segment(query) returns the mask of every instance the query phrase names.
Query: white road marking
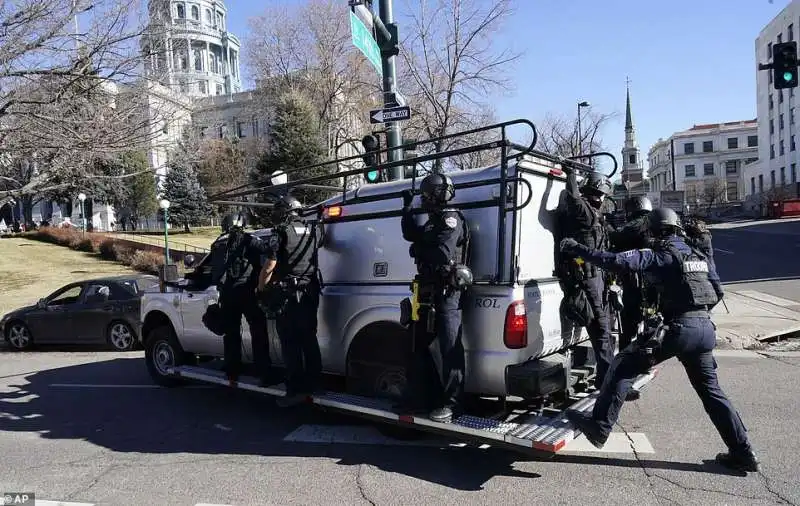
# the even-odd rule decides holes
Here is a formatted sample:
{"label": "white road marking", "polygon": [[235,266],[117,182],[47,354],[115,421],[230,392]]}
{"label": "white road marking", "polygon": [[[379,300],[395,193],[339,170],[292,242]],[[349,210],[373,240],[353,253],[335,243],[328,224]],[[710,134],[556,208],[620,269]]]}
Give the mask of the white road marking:
{"label": "white road marking", "polygon": [[714,355],[718,357],[731,358],[764,358],[762,354],[753,351],[747,350],[733,350],[715,349],[713,352]]}
{"label": "white road marking", "polygon": [[567,444],[559,453],[623,453],[627,454],[638,453],[656,453],[645,434],[641,433],[611,433],[603,448],[599,449],[594,446],[582,435]]}
{"label": "white road marking", "polygon": [[231,506],[233,505],[225,504],[207,503],[198,503],[193,506]]}
{"label": "white road marking", "polygon": [[733,291],[737,294],[764,302],[784,307],[800,305],[800,302],[786,299],[757,291],[749,290]]}
{"label": "white road marking", "polygon": [[734,254],[734,252],[732,251],[720,248],[714,248],[714,252],[719,252],[729,254]]}
{"label": "white road marking", "polygon": [[[340,426],[307,424],[299,427],[282,439],[287,442],[326,444],[350,444],[396,446],[437,447],[466,447],[466,443],[453,442],[441,439],[397,440],[381,434],[374,426]],[[638,453],[655,453],[652,446],[644,433],[629,433],[633,443],[633,448],[625,433],[612,433],[602,449],[598,449],[589,443],[584,436],[580,436],[568,444],[561,452],[570,452],[633,453],[634,447]],[[483,449],[489,448],[491,444],[481,444],[476,448]]]}
{"label": "white road marking", "polygon": [[[162,389],[165,388],[158,385],[146,384],[81,384],[59,383],[49,384],[48,387],[63,388],[118,388],[141,389]],[[214,388],[214,385],[188,385],[183,388],[205,389]]]}

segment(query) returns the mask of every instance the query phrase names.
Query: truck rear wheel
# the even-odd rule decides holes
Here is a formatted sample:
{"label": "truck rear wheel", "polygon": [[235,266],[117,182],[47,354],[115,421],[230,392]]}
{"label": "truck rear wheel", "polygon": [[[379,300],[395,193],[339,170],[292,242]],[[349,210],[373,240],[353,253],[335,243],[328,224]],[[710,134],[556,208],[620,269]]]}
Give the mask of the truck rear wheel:
{"label": "truck rear wheel", "polygon": [[145,360],[148,372],[155,383],[165,387],[173,387],[183,385],[184,381],[167,373],[169,368],[188,364],[187,356],[174,334],[173,329],[168,325],[161,325],[152,329],[145,338]]}

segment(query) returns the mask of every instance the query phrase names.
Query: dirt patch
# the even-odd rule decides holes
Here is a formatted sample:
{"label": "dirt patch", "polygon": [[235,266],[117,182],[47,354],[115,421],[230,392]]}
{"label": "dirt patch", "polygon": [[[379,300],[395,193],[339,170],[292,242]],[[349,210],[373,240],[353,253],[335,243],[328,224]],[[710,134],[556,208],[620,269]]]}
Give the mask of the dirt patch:
{"label": "dirt patch", "polygon": [[9,311],[33,303],[64,285],[79,280],[118,274],[131,274],[137,272],[115,262],[100,260],[97,255],[76,251],[60,246],[18,238],[0,238],[0,315]]}

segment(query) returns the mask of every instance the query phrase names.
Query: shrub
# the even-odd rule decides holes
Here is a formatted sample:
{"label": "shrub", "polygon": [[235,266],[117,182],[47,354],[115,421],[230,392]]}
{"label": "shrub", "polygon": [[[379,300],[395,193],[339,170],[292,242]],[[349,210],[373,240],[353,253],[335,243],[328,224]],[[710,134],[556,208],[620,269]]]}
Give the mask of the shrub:
{"label": "shrub", "polygon": [[105,260],[114,261],[118,260],[118,253],[117,249],[118,247],[115,240],[110,238],[106,238],[99,243],[98,248],[98,252],[101,258]]}
{"label": "shrub", "polygon": [[130,256],[130,267],[136,270],[144,272],[157,274],[159,266],[164,264],[164,256],[158,252],[142,250],[137,250]]}

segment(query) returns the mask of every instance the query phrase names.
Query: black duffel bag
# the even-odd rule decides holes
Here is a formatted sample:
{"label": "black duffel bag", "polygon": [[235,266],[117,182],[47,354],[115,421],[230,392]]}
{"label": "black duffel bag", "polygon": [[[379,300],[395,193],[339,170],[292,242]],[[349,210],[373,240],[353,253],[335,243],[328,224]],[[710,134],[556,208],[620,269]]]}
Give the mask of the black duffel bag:
{"label": "black duffel bag", "polygon": [[216,335],[223,336],[225,332],[224,325],[224,320],[222,312],[223,310],[219,303],[213,303],[208,306],[202,318],[203,323],[207,329]]}

